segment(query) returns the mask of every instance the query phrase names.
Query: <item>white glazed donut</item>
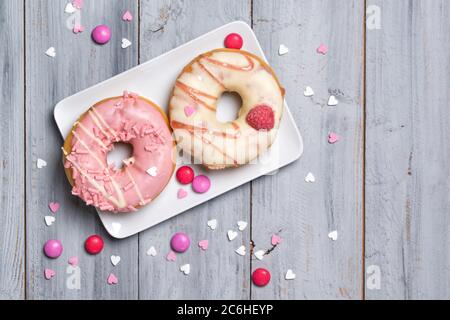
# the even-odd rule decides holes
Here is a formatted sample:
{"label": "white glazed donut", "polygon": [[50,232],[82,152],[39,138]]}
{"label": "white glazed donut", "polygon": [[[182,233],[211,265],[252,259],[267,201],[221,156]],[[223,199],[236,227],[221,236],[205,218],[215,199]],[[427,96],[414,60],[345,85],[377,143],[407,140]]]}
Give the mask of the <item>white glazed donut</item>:
{"label": "white glazed donut", "polygon": [[[243,165],[252,161],[271,146],[276,136],[283,110],[284,96],[284,91],[272,69],[260,58],[246,51],[230,49],[218,49],[200,55],[187,65],[177,79],[169,105],[170,121],[178,146],[192,156],[209,169],[221,169]],[[223,92],[236,92],[242,97],[242,105],[237,119],[231,122],[223,123],[216,119],[216,111],[217,103]]]}

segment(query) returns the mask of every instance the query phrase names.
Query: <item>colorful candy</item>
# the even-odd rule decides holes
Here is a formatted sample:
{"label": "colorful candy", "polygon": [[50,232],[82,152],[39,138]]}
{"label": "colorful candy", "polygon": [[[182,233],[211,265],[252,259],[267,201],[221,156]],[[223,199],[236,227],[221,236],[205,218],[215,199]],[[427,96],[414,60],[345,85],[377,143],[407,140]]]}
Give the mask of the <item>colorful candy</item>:
{"label": "colorful candy", "polygon": [[190,245],[190,240],[187,234],[180,232],[178,233],[177,233],[172,236],[170,244],[171,244],[171,248],[175,251],[179,253],[183,253],[183,252],[187,251]]}
{"label": "colorful candy", "polygon": [[101,45],[105,44],[110,41],[111,37],[111,31],[109,27],[105,25],[97,25],[93,30],[91,35],[93,40],[98,44],[102,44]]}
{"label": "colorful candy", "polygon": [[62,243],[58,240],[49,240],[45,243],[44,248],[44,252],[47,257],[54,259],[58,258],[62,253],[63,252],[63,248]]}
{"label": "colorful candy", "polygon": [[96,235],[92,235],[86,239],[85,243],[85,247],[86,251],[90,254],[95,255],[101,252],[104,246],[104,244],[103,240],[100,236]]}
{"label": "colorful candy", "polygon": [[195,177],[192,183],[192,187],[195,192],[198,193],[205,193],[210,189],[211,183],[210,179],[206,176],[204,175],[200,175]]}
{"label": "colorful candy", "polygon": [[192,182],[194,178],[194,171],[191,167],[187,166],[182,166],[177,170],[176,175],[177,180],[182,184],[186,185]]}
{"label": "colorful candy", "polygon": [[252,275],[252,280],[255,285],[260,287],[264,287],[265,286],[270,282],[271,276],[269,271],[263,268],[259,268],[255,270]]}
{"label": "colorful candy", "polygon": [[241,49],[243,45],[243,40],[241,36],[239,34],[235,33],[231,33],[225,38],[224,43],[224,44],[226,48],[235,49]]}

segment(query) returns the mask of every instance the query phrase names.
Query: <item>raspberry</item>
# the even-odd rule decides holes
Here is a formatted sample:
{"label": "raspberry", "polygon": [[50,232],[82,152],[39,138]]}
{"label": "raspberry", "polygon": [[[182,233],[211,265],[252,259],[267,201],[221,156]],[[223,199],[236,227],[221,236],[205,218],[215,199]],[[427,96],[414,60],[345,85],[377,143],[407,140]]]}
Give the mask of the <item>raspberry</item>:
{"label": "raspberry", "polygon": [[248,124],[252,127],[257,130],[270,130],[274,128],[274,113],[271,107],[264,105],[260,105],[253,107],[247,115],[246,120]]}

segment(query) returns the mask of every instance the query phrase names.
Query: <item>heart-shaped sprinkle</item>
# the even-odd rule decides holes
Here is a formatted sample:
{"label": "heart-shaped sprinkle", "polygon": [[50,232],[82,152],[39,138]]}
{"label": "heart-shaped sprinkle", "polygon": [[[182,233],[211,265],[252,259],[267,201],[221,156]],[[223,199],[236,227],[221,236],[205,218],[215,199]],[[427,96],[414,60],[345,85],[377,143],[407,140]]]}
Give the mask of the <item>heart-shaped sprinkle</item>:
{"label": "heart-shaped sprinkle", "polygon": [[328,235],[328,236],[332,241],[336,241],[338,237],[338,233],[337,230],[335,230],[331,232]]}
{"label": "heart-shaped sprinkle", "polygon": [[124,14],[123,13],[122,20],[123,20],[128,22],[133,20],[133,17],[130,11],[127,10]]}
{"label": "heart-shaped sprinkle", "polygon": [[273,236],[272,234],[271,243],[274,247],[275,246],[281,243],[282,241],[281,237],[275,234]]}
{"label": "heart-shaped sprinkle", "polygon": [[155,177],[157,176],[157,167],[154,166],[150,168],[146,171],[150,176]]}
{"label": "heart-shaped sprinkle", "polygon": [[263,250],[259,250],[255,252],[254,251],[254,256],[259,260],[263,260],[265,253],[265,251]]}
{"label": "heart-shaped sprinkle", "polygon": [[44,217],[45,223],[47,226],[51,226],[55,221],[56,220],[54,216],[46,216]]}
{"label": "heart-shaped sprinkle", "polygon": [[288,53],[289,51],[289,49],[283,44],[282,43],[279,47],[278,53],[280,56]]}
{"label": "heart-shaped sprinkle", "polygon": [[238,235],[237,232],[233,231],[234,230],[229,230],[227,233],[227,234],[229,241],[233,241],[237,236]]}
{"label": "heart-shaped sprinkle", "polygon": [[328,138],[328,142],[331,144],[333,144],[339,141],[340,137],[335,133],[333,132],[329,134]]}
{"label": "heart-shaped sprinkle", "polygon": [[47,49],[45,53],[48,56],[54,58],[56,55],[56,49],[53,47],[51,47]]}
{"label": "heart-shaped sprinkle", "polygon": [[50,202],[49,204],[49,208],[52,213],[56,213],[59,209],[60,208],[60,204],[57,202]]}
{"label": "heart-shaped sprinkle", "polygon": [[237,249],[235,251],[238,255],[245,256],[246,253],[246,249],[244,245],[241,246]]}
{"label": "heart-shaped sprinkle", "polygon": [[190,264],[187,264],[180,266],[180,271],[184,273],[186,275],[188,275],[190,272]]}
{"label": "heart-shaped sprinkle", "polygon": [[56,274],[56,272],[54,270],[50,269],[45,269],[44,271],[44,275],[45,279],[49,280],[55,276]]}
{"label": "heart-shaped sprinkle", "polygon": [[147,251],[146,253],[148,256],[152,256],[153,257],[157,255],[157,252],[154,246],[151,246]]}
{"label": "heart-shaped sprinkle", "polygon": [[115,266],[120,262],[121,258],[120,256],[112,255],[110,258],[112,264]]}
{"label": "heart-shaped sprinkle", "polygon": [[122,38],[121,46],[123,50],[124,49],[125,49],[131,46],[132,44],[133,43],[129,40],[125,38]]}
{"label": "heart-shaped sprinkle", "polygon": [[320,54],[324,55],[327,54],[328,50],[328,48],[325,44],[321,44],[317,49],[317,53]]}
{"label": "heart-shaped sprinkle", "polygon": [[75,24],[73,28],[73,33],[77,34],[83,32],[84,30],[84,26],[83,26],[79,24]]}
{"label": "heart-shaped sprinkle", "polygon": [[65,13],[71,14],[77,11],[77,9],[73,6],[74,5],[70,2],[66,4],[65,9],[64,8]]}
{"label": "heart-shaped sprinkle", "polygon": [[41,169],[47,166],[47,162],[45,160],[38,158],[36,164],[38,169]]}
{"label": "heart-shaped sprinkle", "polygon": [[112,273],[110,273],[107,279],[107,283],[110,285],[114,285],[118,283],[118,278]]}
{"label": "heart-shaped sprinkle", "polygon": [[331,95],[329,98],[328,102],[328,106],[334,106],[338,105],[339,101],[337,99],[334,95]]}
{"label": "heart-shaped sprinkle", "polygon": [[243,221],[239,221],[237,222],[238,228],[240,231],[244,231],[246,228],[248,224],[247,222]]}
{"label": "heart-shaped sprinkle", "polygon": [[178,199],[182,199],[186,197],[187,197],[188,194],[187,191],[181,188],[180,188],[177,193],[177,197]]}
{"label": "heart-shaped sprinkle", "polygon": [[187,117],[189,117],[193,115],[195,112],[196,114],[196,109],[194,107],[190,106],[185,106],[184,108],[184,112]]}
{"label": "heart-shaped sprinkle", "polygon": [[78,9],[82,9],[83,5],[83,0],[73,0],[72,3],[74,7]]}
{"label": "heart-shaped sprinkle", "polygon": [[169,261],[176,261],[176,256],[175,252],[171,251],[170,251],[166,257],[166,260]]}
{"label": "heart-shaped sprinkle", "polygon": [[207,250],[208,248],[209,243],[208,240],[201,240],[200,242],[199,240],[198,246],[203,250]]}
{"label": "heart-shaped sprinkle", "polygon": [[292,280],[296,278],[296,274],[290,269],[288,269],[286,273],[285,278],[287,280]]}
{"label": "heart-shaped sprinkle", "polygon": [[72,258],[71,256],[68,260],[68,263],[73,266],[74,266],[74,267],[78,265],[79,261],[78,257],[74,256]]}
{"label": "heart-shaped sprinkle", "polygon": [[305,182],[310,183],[314,183],[315,181],[315,175],[314,177],[313,173],[309,172],[306,176],[305,178]]}
{"label": "heart-shaped sprinkle", "polygon": [[314,93],[313,89],[309,86],[307,86],[304,91],[304,96],[306,97],[310,97],[314,95]]}
{"label": "heart-shaped sprinkle", "polygon": [[212,230],[215,230],[217,226],[217,220],[215,219],[211,219],[213,220],[209,220],[207,223],[208,227]]}

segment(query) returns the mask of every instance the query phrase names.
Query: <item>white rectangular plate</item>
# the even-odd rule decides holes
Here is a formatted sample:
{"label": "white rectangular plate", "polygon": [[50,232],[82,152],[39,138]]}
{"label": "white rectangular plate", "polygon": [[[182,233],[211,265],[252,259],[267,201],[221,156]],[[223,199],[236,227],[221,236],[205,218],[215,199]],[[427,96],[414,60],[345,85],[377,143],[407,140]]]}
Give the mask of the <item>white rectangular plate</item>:
{"label": "white rectangular plate", "polygon": [[[168,101],[175,81],[183,67],[198,55],[210,50],[223,47],[223,40],[229,33],[236,32],[244,38],[244,49],[266,59],[258,41],[251,28],[244,22],[237,21],[225,25],[162,55],[94,86],[82,91],[63,100],[56,105],[54,115],[58,127],[63,137],[67,136],[77,118],[96,102],[106,98],[121,95],[124,90],[135,92],[155,102],[167,112]],[[184,187],[189,194],[185,199],[177,200],[177,192],[180,187],[174,176],[165,189],[153,202],[136,212],[127,214],[113,214],[98,211],[100,218],[108,232],[115,238],[125,238],[146,229],[263,175],[269,174],[299,158],[303,151],[302,139],[286,103],[285,108],[279,131],[278,137],[268,152],[256,163],[243,166],[239,168],[205,173],[203,168],[195,164],[194,169],[197,174],[206,173],[212,181],[211,189],[206,194],[196,194],[188,187]]]}

